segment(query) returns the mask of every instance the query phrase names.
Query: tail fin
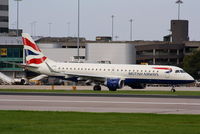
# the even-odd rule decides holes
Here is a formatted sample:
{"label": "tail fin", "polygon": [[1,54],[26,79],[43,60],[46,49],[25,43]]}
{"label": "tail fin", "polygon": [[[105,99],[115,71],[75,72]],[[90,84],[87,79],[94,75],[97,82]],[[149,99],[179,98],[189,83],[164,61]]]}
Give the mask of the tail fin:
{"label": "tail fin", "polygon": [[24,46],[25,55],[26,59],[24,60],[26,60],[26,64],[30,65],[31,64],[40,64],[44,62],[47,58],[41,51],[37,45],[30,36],[30,35],[26,33],[22,33],[22,38]]}

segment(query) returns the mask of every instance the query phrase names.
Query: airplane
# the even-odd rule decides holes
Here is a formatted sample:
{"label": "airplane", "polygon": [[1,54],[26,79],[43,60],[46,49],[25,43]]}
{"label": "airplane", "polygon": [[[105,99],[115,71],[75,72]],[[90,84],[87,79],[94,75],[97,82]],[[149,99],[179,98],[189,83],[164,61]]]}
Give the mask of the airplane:
{"label": "airplane", "polygon": [[29,34],[23,32],[22,37],[24,46],[25,56],[25,65],[23,65],[26,69],[37,73],[47,75],[52,77],[56,77],[67,80],[76,81],[85,81],[85,83],[93,83],[94,85],[93,90],[97,91],[101,91],[101,85],[105,86],[111,91],[115,91],[124,87],[124,86],[128,86],[134,89],[137,88],[145,88],[145,84],[168,84],[172,85],[171,91],[174,92],[176,91],[174,87],[179,84],[186,84],[194,82],[194,78],[187,73],[182,69],[178,67],[174,66],[154,65],[139,65],[117,64],[110,64],[88,63],[68,63],[56,62],[52,60],[45,56]]}

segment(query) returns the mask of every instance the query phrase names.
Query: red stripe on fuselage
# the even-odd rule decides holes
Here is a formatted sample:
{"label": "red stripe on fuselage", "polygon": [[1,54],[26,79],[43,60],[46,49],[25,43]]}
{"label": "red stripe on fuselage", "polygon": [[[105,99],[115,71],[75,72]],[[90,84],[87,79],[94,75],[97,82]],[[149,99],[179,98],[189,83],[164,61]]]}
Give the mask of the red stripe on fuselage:
{"label": "red stripe on fuselage", "polygon": [[157,67],[153,67],[153,69],[166,70],[173,70],[170,68],[165,68]]}
{"label": "red stripe on fuselage", "polygon": [[48,57],[41,57],[43,58],[36,59],[32,59],[26,62],[28,64],[40,64],[44,62],[47,58]]}
{"label": "red stripe on fuselage", "polygon": [[25,38],[21,38],[23,39],[23,43],[24,45],[32,47],[34,50],[41,52],[41,51],[37,45],[33,43],[29,40]]}

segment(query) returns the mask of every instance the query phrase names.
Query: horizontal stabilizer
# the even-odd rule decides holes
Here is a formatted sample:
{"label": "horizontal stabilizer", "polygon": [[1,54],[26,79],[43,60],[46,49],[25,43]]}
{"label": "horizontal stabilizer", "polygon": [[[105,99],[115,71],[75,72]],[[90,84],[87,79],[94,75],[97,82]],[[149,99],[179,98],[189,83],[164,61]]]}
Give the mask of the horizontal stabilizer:
{"label": "horizontal stabilizer", "polygon": [[10,62],[3,62],[5,63],[19,66],[20,67],[26,69],[27,67],[34,68],[38,68],[38,66],[29,65],[20,63]]}

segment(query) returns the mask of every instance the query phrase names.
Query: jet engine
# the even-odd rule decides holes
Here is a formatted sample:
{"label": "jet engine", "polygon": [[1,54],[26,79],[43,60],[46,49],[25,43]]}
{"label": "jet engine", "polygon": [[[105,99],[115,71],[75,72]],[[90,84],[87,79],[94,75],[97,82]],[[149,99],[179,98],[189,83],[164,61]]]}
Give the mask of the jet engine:
{"label": "jet engine", "polygon": [[124,80],[118,79],[107,79],[105,83],[103,84],[108,87],[110,91],[117,91],[115,90],[120,89],[124,87]]}

